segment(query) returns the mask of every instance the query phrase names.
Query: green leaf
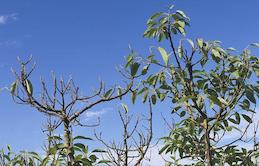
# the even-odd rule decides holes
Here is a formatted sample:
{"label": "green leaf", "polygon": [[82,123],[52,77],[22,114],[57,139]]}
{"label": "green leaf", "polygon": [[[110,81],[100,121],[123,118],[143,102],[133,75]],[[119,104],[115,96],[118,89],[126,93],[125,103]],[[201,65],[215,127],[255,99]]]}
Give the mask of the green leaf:
{"label": "green leaf", "polygon": [[97,156],[93,155],[90,155],[89,158],[92,162],[94,162],[98,159]]}
{"label": "green leaf", "polygon": [[132,55],[128,55],[130,56],[127,56],[127,62],[125,66],[125,68],[129,68],[128,67],[131,63],[133,60],[134,59]]}
{"label": "green leaf", "polygon": [[227,50],[232,51],[236,51],[236,49],[232,47],[228,47],[230,48],[227,48]]}
{"label": "green leaf", "polygon": [[156,95],[152,95],[151,98],[152,104],[156,104],[156,99],[157,101]]}
{"label": "green leaf", "polygon": [[114,89],[113,88],[109,90],[104,94],[104,98],[109,98],[112,93]]}
{"label": "green leaf", "polygon": [[249,100],[250,101],[254,103],[255,105],[256,103],[256,99],[255,99],[253,91],[249,89],[248,89],[245,91],[246,95],[246,96]]}
{"label": "green leaf", "polygon": [[190,99],[192,99],[196,97],[194,96],[189,95],[189,96],[182,97],[179,101],[178,99],[178,103],[182,103],[189,100]]}
{"label": "green leaf", "polygon": [[150,17],[151,20],[155,19],[161,15],[162,13],[163,12],[160,12],[156,13]]}
{"label": "green leaf", "polygon": [[32,84],[30,80],[26,79],[26,88],[27,92],[31,95],[33,94],[33,88]]}
{"label": "green leaf", "polygon": [[191,46],[193,50],[195,47],[194,42],[190,39],[186,39]]}
{"label": "green leaf", "polygon": [[233,77],[236,79],[238,79],[240,77],[239,72],[239,70],[234,71],[236,72],[232,72]]}
{"label": "green leaf", "polygon": [[180,43],[178,47],[178,54],[181,59],[183,55],[183,49],[181,43]]}
{"label": "green leaf", "polygon": [[87,140],[94,140],[92,138],[83,136],[78,136],[74,137],[74,140],[80,139]]}
{"label": "green leaf", "polygon": [[230,132],[232,129],[232,128],[233,127],[229,126],[225,128],[227,129],[226,130]]}
{"label": "green leaf", "polygon": [[228,105],[228,102],[224,99],[220,97],[218,97],[218,99],[222,104],[227,105]]}
{"label": "green leaf", "polygon": [[158,49],[164,61],[166,67],[167,66],[168,66],[169,61],[169,57],[170,57],[167,53],[164,48],[160,47],[158,47]]}
{"label": "green leaf", "polygon": [[86,148],[84,144],[80,143],[75,143],[74,146],[79,148],[83,150]]}
{"label": "green leaf", "polygon": [[166,96],[166,93],[161,93],[159,94],[159,98],[162,102],[165,98]]}
{"label": "green leaf", "polygon": [[48,158],[50,157],[46,157],[41,161],[40,166],[46,166],[48,163],[50,159]]}
{"label": "green leaf", "polygon": [[173,108],[171,112],[172,113],[174,113],[178,111],[181,107],[182,106],[178,106],[174,108]]}
{"label": "green leaf", "polygon": [[49,149],[49,153],[52,154],[56,154],[57,150],[57,147],[52,147]]}
{"label": "green leaf", "polygon": [[176,10],[176,14],[177,13],[184,18],[189,19],[184,12],[180,10]]}
{"label": "green leaf", "polygon": [[112,162],[108,160],[107,160],[101,160],[97,163],[100,164],[107,164]]}
{"label": "green leaf", "polygon": [[159,150],[159,154],[161,154],[171,145],[168,144],[164,146]]}
{"label": "green leaf", "polygon": [[228,120],[233,123],[235,124],[239,124],[235,119],[229,118]]}
{"label": "green leaf", "polygon": [[144,102],[142,103],[145,103],[147,99],[149,91],[147,90],[146,90],[143,95],[142,101]]}
{"label": "green leaf", "polygon": [[252,123],[252,119],[248,116],[244,114],[242,114],[243,117],[247,122]]}
{"label": "green leaf", "polygon": [[227,120],[223,120],[223,123],[225,127],[228,127],[229,125]]}
{"label": "green leaf", "polygon": [[177,27],[178,28],[179,27],[184,28],[185,26],[185,22],[180,20],[176,20],[178,21],[174,21],[176,22],[174,23]]}
{"label": "green leaf", "polygon": [[61,140],[63,139],[59,136],[56,135],[48,137],[49,140]]}
{"label": "green leaf", "polygon": [[96,153],[107,153],[107,151],[100,149],[95,149],[91,152]]}
{"label": "green leaf", "polygon": [[122,103],[121,104],[121,105],[125,112],[128,113],[128,106],[126,104]]}
{"label": "green leaf", "polygon": [[120,97],[121,95],[120,100],[122,100],[122,95],[121,97],[122,93],[122,88],[120,87],[118,87],[118,89],[117,93]]}
{"label": "green leaf", "polygon": [[251,46],[255,47],[259,47],[259,43],[252,43]]}
{"label": "green leaf", "polygon": [[215,49],[212,49],[212,53],[215,57],[220,58],[221,57],[219,51]]}
{"label": "green leaf", "polygon": [[131,67],[131,76],[134,77],[136,75],[140,65],[140,64],[136,62],[132,64],[131,63],[130,69]]}
{"label": "green leaf", "polygon": [[12,148],[11,147],[10,145],[7,145],[7,148],[9,152],[10,152]]}
{"label": "green leaf", "polygon": [[10,91],[13,96],[17,88],[17,81],[16,81],[12,83],[10,90]]}
{"label": "green leaf", "polygon": [[181,34],[185,36],[186,34],[184,28],[180,27],[177,27],[177,28]]}
{"label": "green leaf", "polygon": [[222,104],[218,98],[216,98],[218,97],[214,95],[216,94],[211,94],[207,97],[215,104],[216,104],[221,107],[222,105],[220,104]]}
{"label": "green leaf", "polygon": [[240,114],[236,112],[235,115],[236,120],[237,124],[240,124]]}
{"label": "green leaf", "polygon": [[182,111],[180,114],[180,117],[184,117],[186,113],[186,111]]}
{"label": "green leaf", "polygon": [[144,66],[142,70],[142,73],[140,74],[145,75],[147,73],[149,66],[147,65],[148,66]]}
{"label": "green leaf", "polygon": [[204,47],[203,46],[203,39],[202,38],[198,38],[197,41],[199,49],[200,48]]}
{"label": "green leaf", "polygon": [[159,33],[158,36],[158,42],[161,42],[162,41],[164,36],[163,33]]}
{"label": "green leaf", "polygon": [[135,91],[133,91],[131,97],[133,105],[134,104],[136,100],[137,92]]}

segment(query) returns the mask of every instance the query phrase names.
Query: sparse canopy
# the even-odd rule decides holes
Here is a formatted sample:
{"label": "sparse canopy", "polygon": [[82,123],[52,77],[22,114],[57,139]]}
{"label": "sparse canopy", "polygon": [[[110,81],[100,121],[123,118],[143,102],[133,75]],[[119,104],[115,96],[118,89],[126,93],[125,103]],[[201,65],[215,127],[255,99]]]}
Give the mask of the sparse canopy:
{"label": "sparse canopy", "polygon": [[[41,85],[42,89],[40,95],[34,92],[34,84],[29,80],[35,66],[31,64],[32,59],[26,62],[19,60],[20,64],[19,72],[13,71],[16,79],[11,86],[10,91],[15,102],[31,106],[35,110],[44,114],[48,119],[45,132],[49,140],[45,146],[46,154],[43,158],[35,152],[22,152],[18,154],[13,154],[11,147],[7,146],[7,151],[0,151],[0,165],[9,166],[18,164],[22,166],[28,165],[53,166],[66,165],[70,166],[115,165],[134,165],[138,166],[143,165],[146,155],[152,144],[153,134],[153,118],[153,105],[160,104],[167,106],[167,111],[171,112],[171,117],[176,123],[171,126],[169,134],[162,138],[163,145],[158,155],[162,155],[168,165],[187,165],[206,166],[240,165],[245,166],[258,165],[259,151],[258,133],[259,121],[256,109],[259,93],[258,79],[259,75],[259,58],[253,54],[253,49],[259,48],[259,43],[252,43],[242,51],[237,51],[233,48],[224,48],[220,41],[207,41],[203,38],[191,39],[185,38],[187,26],[190,26],[190,19],[182,10],[174,10],[173,6],[166,12],[159,12],[150,17],[147,23],[147,29],[144,33],[144,37],[156,39],[160,45],[168,43],[165,46],[151,47],[149,56],[139,58],[135,52],[131,51],[124,66],[119,71],[126,80],[125,88],[116,87],[106,90],[104,83],[100,81],[100,87],[90,95],[83,95],[72,79],[65,81],[63,79],[57,80],[55,75],[51,76],[53,84],[48,84],[41,78]],[[104,145],[104,149],[97,149],[90,152],[87,145],[83,144],[80,140],[93,140],[85,136],[73,136],[72,130],[73,126],[78,125],[82,127],[92,127],[99,124],[83,124],[80,120],[81,115],[98,105],[120,98],[129,94],[133,104],[138,100],[148,104],[149,109],[144,119],[145,123],[139,119],[134,123],[126,104],[122,104],[123,111],[118,111],[123,129],[123,135],[122,140],[116,140],[109,143],[99,134],[95,133],[96,139]],[[61,126],[63,130],[63,136],[55,135],[55,130]],[[244,146],[250,142],[251,147]],[[232,134],[237,136],[228,138]],[[142,123],[148,125],[143,127]]]}

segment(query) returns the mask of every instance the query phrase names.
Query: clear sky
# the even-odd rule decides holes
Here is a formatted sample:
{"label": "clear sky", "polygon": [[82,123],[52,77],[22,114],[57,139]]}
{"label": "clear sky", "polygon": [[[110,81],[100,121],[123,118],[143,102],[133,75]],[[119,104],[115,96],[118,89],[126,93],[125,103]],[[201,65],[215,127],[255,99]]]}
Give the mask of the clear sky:
{"label": "clear sky", "polygon": [[[87,92],[98,85],[98,78],[102,78],[109,85],[115,84],[122,81],[120,76],[115,67],[123,62],[124,57],[129,52],[128,45],[143,55],[147,54],[150,45],[160,45],[142,37],[148,17],[155,12],[166,9],[170,4],[174,3],[177,9],[184,10],[191,19],[191,27],[187,31],[190,38],[202,37],[207,40],[218,40],[223,41],[223,45],[227,47],[231,46],[241,50],[250,43],[259,41],[259,25],[258,21],[259,15],[259,0],[219,0],[215,1],[201,0],[179,0],[175,2],[167,0],[78,0],[74,1],[64,0],[1,0],[0,11],[0,87],[9,86],[14,78],[10,70],[11,66],[16,69],[17,65],[16,57],[19,56],[25,59],[32,55],[37,64],[36,70],[32,78],[37,93],[39,89],[39,77],[43,76],[48,81],[52,70],[58,75],[68,76],[72,75],[80,87]],[[0,94],[0,147],[9,144],[18,149],[39,150],[44,138],[41,130],[44,119],[41,114],[28,107],[15,104],[7,92],[3,90]],[[115,116],[116,106],[110,104],[91,110],[99,113],[102,118],[102,124],[101,129],[112,135],[116,135],[118,122]],[[155,126],[161,126],[161,117],[155,120]],[[140,104],[134,107],[134,111],[144,110]],[[157,115],[164,111],[166,107],[161,107],[157,111]],[[158,132],[157,137],[166,133],[165,129]],[[84,129],[81,133],[90,133]],[[92,119],[96,114],[91,114]]]}

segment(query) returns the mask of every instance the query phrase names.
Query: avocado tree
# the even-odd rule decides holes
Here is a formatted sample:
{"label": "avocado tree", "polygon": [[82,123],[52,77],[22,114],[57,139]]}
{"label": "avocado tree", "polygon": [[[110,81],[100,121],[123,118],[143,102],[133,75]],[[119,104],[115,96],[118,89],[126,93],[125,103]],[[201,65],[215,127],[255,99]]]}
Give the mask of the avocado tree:
{"label": "avocado tree", "polygon": [[17,165],[24,166],[28,165],[33,166],[40,165],[40,164],[43,159],[37,153],[33,152],[20,151],[19,153],[15,153],[10,146],[6,146],[8,147],[6,149],[2,148],[0,151],[0,165],[2,166],[6,166]]}
{"label": "avocado tree", "polygon": [[[254,117],[256,113],[256,104],[259,93],[258,79],[259,73],[259,59],[252,52],[252,47],[259,47],[259,43],[254,43],[246,47],[243,51],[239,52],[232,48],[223,48],[220,41],[207,41],[201,38],[193,40],[183,37],[186,36],[186,27],[189,26],[190,19],[183,11],[179,10],[174,11],[172,6],[168,12],[159,12],[150,17],[147,23],[147,29],[143,36],[147,38],[155,38],[159,42],[168,43],[168,46],[160,47],[152,47],[149,56],[140,62],[146,64],[144,74],[148,73],[143,82],[143,87],[138,89],[136,93],[143,96],[143,102],[146,102],[147,97],[150,96],[154,105],[159,98],[163,103],[168,99],[171,103],[168,107],[168,111],[172,111],[172,116],[177,122],[169,135],[163,138],[164,145],[160,152],[169,155],[173,159],[168,164],[177,165],[181,165],[180,161],[184,160],[195,165],[206,165],[210,166],[217,165],[255,165],[255,158],[259,155],[256,146],[258,137],[257,133],[258,123],[252,132],[249,128],[254,126],[253,122],[257,123]],[[254,148],[247,148],[240,142],[252,141]],[[135,56],[129,56],[129,61],[133,62],[139,59]],[[225,137],[230,134],[238,135],[228,140]],[[162,55],[157,58],[156,54]]]}
{"label": "avocado tree", "polygon": [[142,165],[144,161],[149,157],[147,157],[148,149],[149,151],[151,146],[153,135],[153,113],[151,101],[149,98],[149,106],[147,115],[144,115],[136,117],[136,115],[130,113],[127,106],[123,103],[122,106],[123,110],[118,109],[118,112],[123,130],[121,139],[116,138],[109,142],[102,138],[102,132],[98,133],[100,134],[95,133],[96,139],[103,144],[105,148],[105,152],[102,157],[108,161],[108,165],[119,166],[123,165],[124,166],[132,165],[133,166],[138,166]]}
{"label": "avocado tree", "polygon": [[[65,143],[61,144],[57,144],[59,149],[65,157],[65,165],[71,166],[72,165],[76,165],[81,163],[90,165],[90,161],[87,159],[82,159],[82,156],[75,158],[75,152],[78,148],[82,150],[82,144],[74,144],[75,139],[82,139],[87,138],[81,136],[73,137],[72,129],[74,125],[79,125],[83,127],[90,126],[86,124],[82,124],[80,120],[80,116],[89,110],[100,104],[120,98],[125,95],[133,89],[133,83],[135,78],[135,74],[136,67],[132,66],[131,75],[127,84],[125,88],[117,87],[111,88],[106,90],[102,81],[99,88],[91,95],[83,95],[80,91],[79,87],[75,85],[75,84],[72,78],[67,81],[62,80],[64,79],[57,80],[53,74],[53,85],[48,85],[41,79],[42,90],[40,94],[35,93],[30,78],[35,66],[30,63],[32,59],[28,61],[24,62],[19,60],[20,64],[20,72],[13,71],[16,79],[13,83],[10,89],[14,100],[15,101],[20,104],[24,104],[28,105],[32,107],[37,111],[54,118],[57,119],[58,123],[56,123],[54,129],[58,128],[61,124],[63,127],[63,137],[60,139]],[[96,161],[96,158],[94,157],[89,159]],[[53,137],[51,138],[55,139],[58,137]],[[59,137],[57,141],[60,141]],[[84,147],[82,151],[85,151]]]}

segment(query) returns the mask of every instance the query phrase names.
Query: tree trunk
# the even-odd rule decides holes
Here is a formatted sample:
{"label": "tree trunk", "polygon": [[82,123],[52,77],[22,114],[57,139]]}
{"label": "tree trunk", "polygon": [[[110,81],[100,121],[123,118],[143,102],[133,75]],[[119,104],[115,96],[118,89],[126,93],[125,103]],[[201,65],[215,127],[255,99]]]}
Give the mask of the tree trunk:
{"label": "tree trunk", "polygon": [[67,165],[69,166],[73,166],[74,162],[74,155],[73,144],[72,135],[70,129],[70,123],[68,119],[64,119],[64,145],[66,150],[67,160]]}
{"label": "tree trunk", "polygon": [[210,141],[209,134],[210,134],[209,131],[208,123],[206,123],[205,134],[205,142],[206,150],[205,152],[207,163],[208,166],[213,166],[212,158],[212,154]]}

